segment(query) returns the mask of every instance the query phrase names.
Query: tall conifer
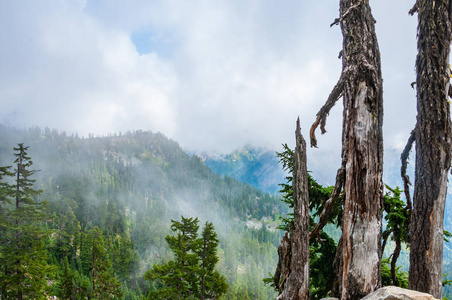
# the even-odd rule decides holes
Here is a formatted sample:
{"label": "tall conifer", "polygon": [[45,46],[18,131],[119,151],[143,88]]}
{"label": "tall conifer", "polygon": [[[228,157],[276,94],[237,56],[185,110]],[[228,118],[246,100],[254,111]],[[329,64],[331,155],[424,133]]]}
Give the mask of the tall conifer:
{"label": "tall conifer", "polygon": [[[30,177],[38,171],[30,169],[33,163],[27,153],[28,147],[20,144],[14,149],[16,158],[14,162],[16,166],[14,175],[15,181],[13,187],[3,183],[2,190],[3,202],[7,202],[2,214],[2,258],[3,264],[2,269],[3,297],[10,298],[24,299],[24,295],[29,299],[45,299],[44,292],[46,285],[46,275],[51,270],[47,262],[47,253],[44,242],[50,233],[43,224],[49,216],[47,212],[47,202],[41,202],[37,200],[41,191],[33,188],[35,180]],[[9,175],[13,174],[3,173]]]}

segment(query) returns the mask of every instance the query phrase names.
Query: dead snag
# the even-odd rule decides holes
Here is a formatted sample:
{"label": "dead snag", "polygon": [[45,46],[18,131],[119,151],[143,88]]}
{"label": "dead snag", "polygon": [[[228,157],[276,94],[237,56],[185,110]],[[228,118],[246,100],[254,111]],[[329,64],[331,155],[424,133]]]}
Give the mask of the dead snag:
{"label": "dead snag", "polygon": [[451,40],[451,24],[452,2],[448,0],[433,1],[427,0],[417,0],[416,4],[418,16],[418,52],[416,61],[417,119],[415,130],[416,152],[415,183],[413,198],[413,208],[411,218],[409,288],[429,293],[437,298],[441,298],[442,286],[443,226],[444,211],[447,191],[447,178],[451,163],[451,126],[450,105],[448,101],[448,95],[450,75],[449,59]]}
{"label": "dead snag", "polygon": [[340,0],[340,17],[332,24],[340,24],[343,36],[342,63],[342,72],[338,83],[329,97],[327,102],[317,115],[317,119],[311,129],[311,145],[316,146],[315,130],[320,123],[324,127],[327,114],[339,97],[343,97],[344,113],[342,139],[342,163],[341,167],[344,171],[344,177],[336,176],[336,187],[343,186],[344,204],[342,246],[338,251],[341,255],[342,261],[336,265],[341,266],[339,287],[341,299],[358,299],[372,292],[380,287],[381,259],[382,200],[383,196],[382,174],[383,168],[383,143],[382,134],[383,112],[382,83],[380,56],[375,29],[375,22],[368,1],[362,0]]}
{"label": "dead snag", "polygon": [[277,290],[280,295],[284,289],[286,281],[291,271],[291,263],[292,259],[291,248],[291,242],[288,236],[288,232],[286,232],[280,242],[278,249],[278,256],[279,258],[276,270],[274,276],[274,283]]}
{"label": "dead snag", "polygon": [[294,198],[294,226],[290,233],[291,249],[291,268],[290,273],[285,284],[284,289],[277,299],[296,300],[306,300],[310,298],[309,275],[309,203],[308,180],[306,157],[306,144],[304,139],[301,134],[299,118],[298,118],[296,133],[296,146],[294,154],[293,188]]}

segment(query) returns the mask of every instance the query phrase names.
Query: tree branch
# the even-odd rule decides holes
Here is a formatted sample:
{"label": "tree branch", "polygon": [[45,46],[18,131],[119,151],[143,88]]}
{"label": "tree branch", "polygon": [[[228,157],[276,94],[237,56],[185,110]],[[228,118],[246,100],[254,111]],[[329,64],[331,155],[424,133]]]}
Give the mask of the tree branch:
{"label": "tree branch", "polygon": [[410,9],[408,13],[412,16],[414,15],[414,13],[418,12],[418,8],[417,1],[411,9]]}
{"label": "tree branch", "polygon": [[383,240],[382,244],[381,255],[383,255],[387,241],[389,237],[393,231],[393,229],[392,229],[388,231],[384,231],[382,234]]}
{"label": "tree branch", "polygon": [[313,230],[309,233],[309,240],[310,240],[319,233],[328,222],[329,215],[330,215],[334,207],[335,202],[337,201],[340,195],[345,179],[345,167],[341,166],[337,172],[336,181],[333,191],[329,199],[324,203],[324,207],[319,218],[319,221]]}
{"label": "tree branch", "polygon": [[343,71],[337,83],[331,92],[326,102],[317,114],[316,120],[311,127],[310,132],[310,141],[311,147],[317,147],[317,140],[315,134],[316,129],[320,123],[321,128],[321,132],[323,135],[326,131],[325,129],[326,123],[326,119],[331,109],[342,95],[343,91],[344,79],[344,71]]}
{"label": "tree branch", "polygon": [[401,175],[404,185],[404,191],[406,198],[407,204],[407,208],[410,212],[411,211],[412,205],[409,188],[412,185],[410,181],[409,177],[406,173],[408,162],[409,154],[412,148],[412,146],[415,140],[415,130],[411,130],[410,136],[404,149],[401,155]]}
{"label": "tree branch", "polygon": [[338,18],[337,17],[331,25],[330,23],[330,27],[331,27],[340,23],[352,10],[357,8],[363,2],[360,2],[350,7],[343,15]]}

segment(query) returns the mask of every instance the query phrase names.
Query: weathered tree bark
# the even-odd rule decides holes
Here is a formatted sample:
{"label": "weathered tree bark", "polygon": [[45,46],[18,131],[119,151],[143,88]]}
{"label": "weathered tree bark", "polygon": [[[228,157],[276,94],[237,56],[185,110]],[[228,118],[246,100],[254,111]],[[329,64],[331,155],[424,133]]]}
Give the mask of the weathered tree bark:
{"label": "weathered tree bark", "polygon": [[315,131],[319,123],[324,134],[325,120],[332,106],[342,96],[344,104],[342,142],[342,165],[336,179],[336,185],[343,185],[344,207],[342,230],[342,248],[337,250],[342,252],[340,287],[340,299],[358,299],[380,287],[381,257],[382,199],[383,144],[382,135],[383,109],[380,55],[374,26],[375,22],[368,1],[362,0],[340,0],[340,17],[331,25],[340,24],[343,36],[342,63],[342,74],[324,106],[317,115],[317,119],[311,130],[311,145],[316,146]]}
{"label": "weathered tree bark", "polygon": [[286,281],[290,274],[291,270],[292,253],[291,252],[291,241],[288,236],[288,232],[286,232],[279,244],[278,249],[278,256],[279,258],[276,270],[274,276],[274,282],[275,286],[278,290],[280,295],[284,289]]}
{"label": "weathered tree bark", "polygon": [[417,84],[417,123],[415,129],[416,155],[415,184],[413,199],[413,209],[411,219],[411,234],[409,282],[409,288],[429,293],[437,298],[441,298],[442,286],[443,223],[444,211],[447,188],[447,177],[451,162],[451,129],[450,106],[448,102],[450,70],[449,65],[449,59],[451,39],[451,9],[452,2],[448,0],[418,0],[412,12],[418,11],[418,53],[416,62]]}
{"label": "weathered tree bark", "polygon": [[296,146],[294,154],[293,189],[294,197],[294,224],[293,229],[290,233],[291,248],[291,258],[290,273],[284,286],[284,289],[277,299],[296,300],[306,300],[310,298],[309,275],[309,203],[308,180],[306,157],[306,144],[301,134],[299,119],[297,120],[296,139]]}

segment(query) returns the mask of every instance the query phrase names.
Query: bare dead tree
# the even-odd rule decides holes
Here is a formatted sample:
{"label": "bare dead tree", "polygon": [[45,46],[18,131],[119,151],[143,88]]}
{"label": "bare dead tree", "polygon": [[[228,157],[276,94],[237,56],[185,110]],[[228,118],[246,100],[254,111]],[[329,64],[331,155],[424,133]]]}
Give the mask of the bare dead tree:
{"label": "bare dead tree", "polygon": [[309,256],[310,252],[309,245],[309,203],[308,178],[306,156],[306,144],[304,139],[301,134],[300,125],[300,121],[297,119],[296,138],[296,146],[294,154],[293,190],[294,200],[294,218],[293,227],[290,231],[290,247],[286,246],[287,240],[287,236],[282,240],[278,251],[280,255],[280,262],[286,261],[285,265],[289,264],[286,258],[288,254],[284,249],[289,249],[290,253],[290,264],[289,266],[281,266],[281,270],[289,270],[281,272],[284,276],[282,284],[284,288],[277,299],[280,300],[306,300],[310,298],[309,275]]}
{"label": "bare dead tree", "polygon": [[416,68],[417,78],[416,82],[417,96],[417,121],[413,136],[408,143],[415,141],[416,149],[415,184],[413,198],[413,207],[411,218],[409,288],[429,293],[437,298],[441,298],[442,288],[443,221],[447,189],[447,178],[451,163],[451,128],[450,105],[448,101],[450,72],[449,61],[451,38],[451,28],[452,0],[418,0],[409,14],[418,13],[418,53],[416,61]]}
{"label": "bare dead tree", "polygon": [[324,134],[327,115],[339,98],[343,98],[342,164],[337,173],[334,191],[331,197],[326,203],[318,224],[311,234],[311,238],[323,227],[328,219],[329,211],[343,188],[344,210],[342,228],[342,247],[338,248],[341,260],[336,264],[342,268],[339,272],[339,289],[341,299],[358,299],[380,287],[381,283],[381,242],[383,186],[382,182],[383,160],[383,143],[382,134],[383,112],[382,83],[380,56],[375,29],[375,20],[372,15],[368,0],[340,0],[340,17],[331,25],[340,24],[343,36],[343,48],[340,55],[342,59],[342,73],[336,85],[330,94],[325,105],[321,108],[311,129],[311,146],[317,146],[315,131],[319,124]]}

